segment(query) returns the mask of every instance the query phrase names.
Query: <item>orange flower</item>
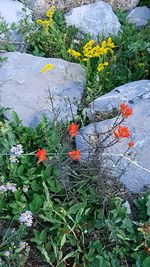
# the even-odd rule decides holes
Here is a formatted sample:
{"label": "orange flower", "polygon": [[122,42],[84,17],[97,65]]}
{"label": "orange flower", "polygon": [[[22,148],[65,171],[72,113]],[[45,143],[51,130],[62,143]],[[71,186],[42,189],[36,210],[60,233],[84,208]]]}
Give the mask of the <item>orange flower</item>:
{"label": "orange flower", "polygon": [[130,148],[134,146],[134,142],[131,140],[128,144],[129,149]]}
{"label": "orange flower", "polygon": [[119,109],[120,113],[122,113],[126,110],[127,106],[125,103],[121,103],[120,106],[120,111]]}
{"label": "orange flower", "polygon": [[69,125],[67,129],[69,133],[69,134],[71,137],[71,138],[78,134],[78,131],[79,125],[78,125],[74,123],[73,122],[70,126]]}
{"label": "orange flower", "polygon": [[48,159],[46,156],[46,151],[43,149],[38,149],[38,152],[35,154],[38,159],[38,163],[37,161],[38,164],[43,161],[45,160],[49,160]]}
{"label": "orange flower", "polygon": [[120,106],[120,110],[119,110],[123,118],[127,118],[133,114],[133,112],[132,108],[128,107],[125,103],[121,103]]}
{"label": "orange flower", "polygon": [[68,153],[68,154],[72,160],[80,160],[80,150],[74,150]]}
{"label": "orange flower", "polygon": [[128,129],[128,127],[122,126],[120,125],[117,130],[116,132],[114,129],[113,134],[114,132],[114,136],[116,139],[123,138],[129,138],[130,137],[130,133]]}

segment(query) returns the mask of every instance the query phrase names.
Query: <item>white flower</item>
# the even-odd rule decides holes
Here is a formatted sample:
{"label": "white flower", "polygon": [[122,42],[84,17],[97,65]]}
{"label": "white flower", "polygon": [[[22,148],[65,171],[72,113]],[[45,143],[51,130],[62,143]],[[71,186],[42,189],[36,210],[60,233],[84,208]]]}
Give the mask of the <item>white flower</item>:
{"label": "white flower", "polygon": [[28,188],[30,187],[24,185],[22,190],[24,193],[28,192]]}
{"label": "white flower", "polygon": [[10,161],[10,162],[14,163],[18,162],[18,160],[16,156],[15,155],[11,155],[9,159]]}
{"label": "white flower", "polygon": [[31,211],[26,211],[22,213],[21,214],[19,218],[19,222],[22,223],[23,223],[28,227],[32,226],[33,220],[32,214]]}
{"label": "white flower", "polygon": [[28,243],[23,241],[20,241],[19,246],[20,251],[21,250],[25,249],[28,245]]}
{"label": "white flower", "polygon": [[7,188],[6,185],[1,185],[0,188],[0,192],[7,192]]}
{"label": "white flower", "polygon": [[12,155],[15,155],[17,157],[22,156],[20,155],[24,153],[23,148],[21,144],[18,145],[14,146],[13,146],[10,151],[11,156]]}
{"label": "white flower", "polygon": [[9,251],[5,251],[4,254],[4,256],[9,257],[10,256],[10,252]]}
{"label": "white flower", "polygon": [[7,182],[9,183],[0,186],[0,192],[3,192],[12,191],[13,193],[17,191],[15,190],[17,190],[15,185],[12,183],[11,183]]}
{"label": "white flower", "polygon": [[17,190],[16,187],[13,183],[9,183],[9,181],[6,185],[7,190],[14,192],[18,191]]}

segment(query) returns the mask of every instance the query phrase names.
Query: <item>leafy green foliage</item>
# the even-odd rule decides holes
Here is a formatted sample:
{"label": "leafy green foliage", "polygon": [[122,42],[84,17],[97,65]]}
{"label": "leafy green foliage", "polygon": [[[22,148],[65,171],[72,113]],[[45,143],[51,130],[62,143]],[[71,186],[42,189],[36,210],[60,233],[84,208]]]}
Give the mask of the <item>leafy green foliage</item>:
{"label": "leafy green foliage", "polygon": [[[143,267],[149,265],[148,249],[150,242],[149,230],[150,202],[150,198],[149,194],[135,202],[136,210],[140,216],[142,211],[144,215],[138,218],[137,223],[128,215],[126,210],[123,206],[123,200],[118,197],[114,197],[108,200],[104,207],[103,200],[99,197],[98,182],[95,177],[85,177],[81,171],[76,173],[73,164],[68,174],[68,167],[64,174],[65,166],[69,167],[69,163],[66,155],[69,143],[69,139],[64,142],[64,132],[66,132],[66,126],[57,124],[49,124],[45,118],[36,128],[29,128],[22,125],[16,113],[13,113],[13,122],[7,122],[3,115],[0,124],[1,143],[0,148],[0,185],[4,185],[8,182],[15,184],[17,190],[14,192],[0,192],[0,226],[1,230],[0,235],[0,255],[2,259],[2,266],[26,266],[26,262],[30,262],[30,249],[34,250],[38,249],[38,261],[47,263],[51,266],[57,266],[64,267],[67,265],[71,266],[90,267],[108,266],[109,267],[124,267],[126,263],[136,267]],[[9,156],[9,151],[14,144],[22,144],[24,152],[19,158],[19,162],[10,163]],[[33,215],[33,224],[29,227],[19,223],[18,219],[21,213],[29,209]],[[48,161],[44,161],[38,164],[35,155],[38,148],[43,148],[47,151]],[[28,244],[24,248],[20,248],[20,240]],[[64,178],[68,183],[68,189],[64,184]],[[10,253],[9,257],[5,256],[6,251]],[[73,188],[69,187],[69,183],[73,183]],[[24,191],[24,187],[29,189]],[[62,178],[62,169],[63,171],[63,181]]]}

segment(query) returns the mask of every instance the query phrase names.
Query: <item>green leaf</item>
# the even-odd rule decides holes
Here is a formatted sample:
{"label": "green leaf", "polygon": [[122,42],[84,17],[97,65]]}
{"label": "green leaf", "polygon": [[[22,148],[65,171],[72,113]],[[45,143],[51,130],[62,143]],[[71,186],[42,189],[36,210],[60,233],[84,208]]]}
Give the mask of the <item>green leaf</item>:
{"label": "green leaf", "polygon": [[63,260],[59,263],[66,261],[65,260],[74,256],[75,256],[75,252],[73,251],[69,253],[62,259]]}
{"label": "green leaf", "polygon": [[33,212],[37,212],[41,207],[43,203],[43,198],[39,195],[35,193],[33,196],[33,200],[31,204],[30,205],[30,210]]}
{"label": "green leaf", "polygon": [[22,122],[21,121],[18,116],[16,112],[14,110],[12,113],[12,117],[13,123],[18,125]]}
{"label": "green leaf", "polygon": [[35,179],[31,184],[31,187],[33,191],[37,191],[40,190],[41,187],[40,186]]}
{"label": "green leaf", "polygon": [[61,240],[60,249],[62,248],[66,241],[66,235],[64,234]]}
{"label": "green leaf", "polygon": [[145,260],[143,262],[143,267],[150,267],[150,257],[149,257],[145,258]]}
{"label": "green leaf", "polygon": [[146,204],[147,208],[147,215],[150,216],[150,194],[148,197],[148,200]]}
{"label": "green leaf", "polygon": [[40,233],[39,238],[41,241],[46,242],[46,237],[47,231],[45,229]]}
{"label": "green leaf", "polygon": [[17,170],[17,174],[20,176],[24,176],[24,166],[22,165],[20,165]]}
{"label": "green leaf", "polygon": [[73,206],[68,210],[68,214],[75,214],[79,211],[85,208],[86,207],[86,203],[80,203],[76,204]]}

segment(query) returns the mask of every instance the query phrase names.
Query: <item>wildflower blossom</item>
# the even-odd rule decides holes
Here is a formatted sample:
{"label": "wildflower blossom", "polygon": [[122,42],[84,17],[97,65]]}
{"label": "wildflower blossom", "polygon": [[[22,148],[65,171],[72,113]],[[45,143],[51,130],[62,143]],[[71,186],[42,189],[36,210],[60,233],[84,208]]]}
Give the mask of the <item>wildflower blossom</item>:
{"label": "wildflower blossom", "polygon": [[19,162],[16,156],[15,155],[11,155],[9,159],[11,163],[14,163]]}
{"label": "wildflower blossom", "polygon": [[132,108],[128,107],[125,103],[121,103],[120,106],[120,110],[119,110],[123,118],[127,118],[133,114],[133,112]]}
{"label": "wildflower blossom", "polygon": [[4,193],[8,191],[14,192],[13,193],[17,191],[16,187],[13,183],[9,183],[9,182],[5,184],[0,186],[0,192],[2,193]]}
{"label": "wildflower blossom", "polygon": [[35,154],[38,159],[38,162],[36,163],[39,163],[45,160],[49,160],[48,159],[46,156],[46,151],[43,149],[38,149],[38,152]]}
{"label": "wildflower blossom", "polygon": [[18,145],[14,146],[13,146],[10,151],[11,156],[12,155],[15,155],[17,157],[22,156],[20,155],[24,153],[23,148],[21,144]]}
{"label": "wildflower blossom", "polygon": [[52,18],[55,10],[56,9],[55,6],[51,6],[49,10],[46,12],[46,16],[49,18]]}
{"label": "wildflower blossom", "polygon": [[131,140],[128,144],[129,149],[130,148],[134,146],[134,142]]}
{"label": "wildflower blossom", "polygon": [[78,125],[74,123],[73,122],[70,126],[69,125],[67,129],[69,133],[69,134],[71,137],[71,138],[77,135],[78,133],[78,131],[79,125]]}
{"label": "wildflower blossom", "polygon": [[39,19],[36,21],[39,25],[40,23],[47,31],[48,29],[48,27],[51,26],[52,22],[52,20],[45,20]]}
{"label": "wildflower blossom", "polygon": [[1,185],[0,188],[0,192],[5,193],[3,192],[7,192],[7,189],[6,185]]}
{"label": "wildflower blossom", "polygon": [[115,130],[113,131],[114,135],[114,136],[116,139],[123,138],[129,138],[130,137],[130,133],[128,129],[128,127],[123,126],[119,125],[117,130]]}
{"label": "wildflower blossom", "polygon": [[112,40],[110,36],[107,40],[107,46],[108,46],[113,49],[114,48],[115,48],[114,42]]}
{"label": "wildflower blossom", "polygon": [[81,55],[81,53],[76,51],[72,49],[68,49],[68,53],[72,56],[76,58],[79,58]]}
{"label": "wildflower blossom", "polygon": [[28,188],[30,187],[24,185],[22,189],[22,190],[24,193],[28,192]]}
{"label": "wildflower blossom", "polygon": [[22,250],[28,247],[28,243],[24,241],[20,241],[19,244],[19,249]]}
{"label": "wildflower blossom", "polygon": [[9,251],[5,251],[4,254],[4,256],[9,257],[11,253]]}
{"label": "wildflower blossom", "polygon": [[138,67],[144,67],[145,64],[143,63],[138,63]]}
{"label": "wildflower blossom", "polygon": [[16,192],[16,190],[17,190],[15,185],[12,183],[8,183],[10,182],[6,183],[6,187],[8,191]]}
{"label": "wildflower blossom", "polygon": [[97,68],[97,69],[100,73],[103,69],[104,70],[105,67],[108,66],[108,62],[103,62],[105,63],[100,63]]}
{"label": "wildflower blossom", "polygon": [[81,155],[80,150],[72,150],[74,151],[70,151],[68,154],[72,160],[80,160],[80,153]]}
{"label": "wildflower blossom", "polygon": [[43,74],[47,71],[52,71],[50,70],[54,69],[54,65],[52,64],[47,64],[39,71]]}
{"label": "wildflower blossom", "polygon": [[22,224],[23,223],[28,227],[32,226],[33,222],[33,219],[31,211],[26,211],[22,213],[21,214],[19,218],[19,222]]}

